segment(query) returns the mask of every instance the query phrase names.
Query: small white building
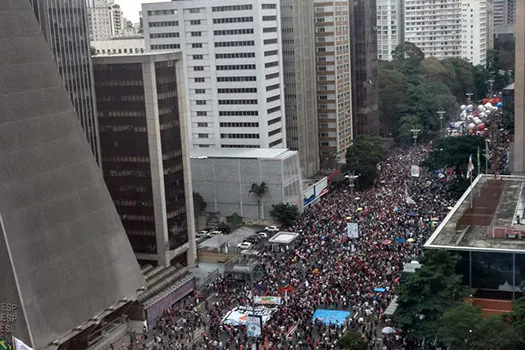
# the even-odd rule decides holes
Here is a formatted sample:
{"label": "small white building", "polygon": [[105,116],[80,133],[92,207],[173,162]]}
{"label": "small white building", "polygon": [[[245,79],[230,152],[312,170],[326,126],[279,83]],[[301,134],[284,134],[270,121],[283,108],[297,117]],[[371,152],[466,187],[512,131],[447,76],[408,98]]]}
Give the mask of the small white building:
{"label": "small white building", "polygon": [[[301,212],[303,208],[303,191],[298,152],[285,149],[207,149],[197,148],[190,151],[193,191],[200,193],[207,205],[207,210],[217,212],[222,216],[229,216],[235,213],[243,217],[265,220],[270,218],[271,205],[286,202],[297,205]],[[267,185],[268,191],[259,199],[249,191],[252,184],[260,184],[262,181]]]}
{"label": "small white building", "polygon": [[95,55],[105,55],[126,54],[130,54],[145,53],[145,42],[143,37],[119,37],[121,38],[116,38],[105,40],[92,41],[91,45],[95,50]]}

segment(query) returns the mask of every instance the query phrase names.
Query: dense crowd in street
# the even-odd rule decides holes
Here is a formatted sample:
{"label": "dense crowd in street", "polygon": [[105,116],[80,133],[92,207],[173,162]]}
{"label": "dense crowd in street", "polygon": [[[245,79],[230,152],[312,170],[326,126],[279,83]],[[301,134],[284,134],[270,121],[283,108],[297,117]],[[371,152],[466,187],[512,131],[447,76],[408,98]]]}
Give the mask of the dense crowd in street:
{"label": "dense crowd in street", "polygon": [[[448,181],[446,176],[421,170],[418,178],[410,175],[410,166],[420,164],[426,155],[426,148],[416,147],[409,149],[394,149],[381,165],[380,175],[374,188],[353,193],[346,182],[323,197],[319,203],[309,207],[290,230],[301,234],[286,253],[274,253],[266,246],[259,259],[266,275],[252,290],[249,286],[230,286],[220,279],[213,284],[211,297],[207,301],[191,299],[176,310],[170,310],[156,327],[157,337],[156,345],[160,349],[249,349],[250,345],[245,329],[227,326],[221,323],[223,315],[235,305],[250,305],[252,293],[262,295],[282,295],[282,288],[288,289],[287,300],[264,327],[264,342],[272,349],[333,349],[344,328],[356,329],[362,333],[371,349],[386,349],[386,343],[392,339],[384,339],[378,326],[384,318],[383,314],[393,297],[392,288],[398,283],[403,264],[416,259],[421,253],[421,246],[439,220],[443,219],[453,202],[448,196],[442,183]],[[320,322],[312,322],[313,312],[319,308],[351,311],[351,316],[345,323],[327,326]],[[351,238],[346,235],[348,221],[359,224],[359,238]],[[404,343],[401,336],[398,343]]]}

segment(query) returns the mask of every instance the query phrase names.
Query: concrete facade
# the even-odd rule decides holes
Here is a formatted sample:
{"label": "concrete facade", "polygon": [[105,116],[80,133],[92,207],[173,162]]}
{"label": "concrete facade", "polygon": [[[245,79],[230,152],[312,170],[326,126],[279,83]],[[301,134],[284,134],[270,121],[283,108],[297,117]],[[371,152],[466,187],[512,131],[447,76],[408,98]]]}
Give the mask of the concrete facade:
{"label": "concrete facade", "polygon": [[189,138],[191,147],[213,148],[286,148],[283,71],[279,0],[181,0],[168,2],[143,4],[144,30],[147,50],[156,51],[180,49],[184,57],[184,78],[187,83],[187,95],[186,108],[189,114]]}
{"label": "concrete facade", "polygon": [[125,37],[121,38],[117,38],[108,40],[92,41],[91,45],[95,50],[95,55],[107,55],[141,53],[145,53],[145,42],[143,37]]}
{"label": "concrete facade", "polygon": [[3,306],[0,321],[0,338],[9,339],[14,335],[34,349],[42,349],[54,342],[60,345],[65,336],[80,333],[87,328],[100,322],[100,316],[109,308],[113,309],[125,298],[132,298],[145,282],[99,169],[74,110],[48,45],[37,22],[29,1],[0,0],[0,46],[10,49],[0,50],[0,204],[0,302]]}
{"label": "concrete facade", "polygon": [[525,174],[525,61],[525,1],[518,1],[516,5],[515,45],[515,55],[516,59],[515,76],[515,93],[514,97],[515,109],[515,124],[513,156],[513,170],[515,174]]}
{"label": "concrete facade", "polygon": [[[299,166],[299,159],[297,151],[269,149],[247,150],[214,150],[192,149],[191,154],[192,179],[194,191],[200,193],[207,204],[207,210],[219,212],[221,216],[229,216],[235,213],[243,217],[265,220],[271,219],[269,213],[272,204],[277,204],[284,202],[296,204],[302,212],[303,193],[302,182]],[[268,187],[268,193],[262,197],[260,205],[254,195],[248,192],[253,183],[259,184],[264,181]]]}
{"label": "concrete facade", "polygon": [[314,13],[313,2],[300,0],[281,0],[281,28],[282,36],[285,102],[287,146],[290,150],[298,150],[303,178],[307,178],[317,173],[320,167],[319,150],[319,129],[317,117],[317,99],[311,98],[317,94],[316,85],[316,63]]}
{"label": "concrete facade", "polygon": [[104,176],[138,259],[167,267],[185,254],[184,262],[191,267],[196,260],[195,235],[191,173],[188,153],[187,124],[182,56],[180,52],[162,53],[151,53],[94,57],[95,81],[99,106],[99,120],[102,148]]}
{"label": "concrete facade", "polygon": [[392,60],[392,51],[399,45],[404,42],[404,11],[403,0],[376,0],[377,14],[377,49],[378,59],[390,61]]}

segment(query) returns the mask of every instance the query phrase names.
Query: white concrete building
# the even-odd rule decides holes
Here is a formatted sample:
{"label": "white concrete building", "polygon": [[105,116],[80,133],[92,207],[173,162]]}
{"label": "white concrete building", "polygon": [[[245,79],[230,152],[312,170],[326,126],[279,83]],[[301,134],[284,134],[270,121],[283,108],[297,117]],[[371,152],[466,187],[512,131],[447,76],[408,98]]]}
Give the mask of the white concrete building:
{"label": "white concrete building", "polygon": [[107,40],[92,41],[91,45],[95,50],[95,55],[111,55],[120,54],[145,53],[145,42],[143,37],[120,37],[118,38],[114,38]]}
{"label": "white concrete building", "polygon": [[495,26],[506,25],[512,25],[516,23],[516,2],[521,0],[491,0],[493,3],[493,18]]}
{"label": "white concrete building", "polygon": [[443,0],[430,3],[426,0],[404,0],[405,29],[405,40],[416,44],[426,55],[440,58],[453,57],[461,57],[467,59],[475,65],[485,65],[487,52],[487,9],[486,0]]}
{"label": "white concrete building", "polygon": [[404,42],[404,14],[403,1],[401,0],[376,0],[377,14],[377,26],[376,30],[377,34],[378,60],[392,60],[392,51],[399,45]]}
{"label": "white concrete building", "polygon": [[123,15],[119,5],[112,0],[86,0],[88,11],[88,24],[90,35],[90,40],[93,41],[106,40],[112,37],[116,37],[123,34]]}
{"label": "white concrete building", "polygon": [[190,117],[190,142],[193,147],[246,148],[286,148],[282,53],[279,0],[178,0],[170,2],[143,4],[143,19],[146,48],[152,50],[181,49],[185,60],[184,78],[187,82],[187,107]]}

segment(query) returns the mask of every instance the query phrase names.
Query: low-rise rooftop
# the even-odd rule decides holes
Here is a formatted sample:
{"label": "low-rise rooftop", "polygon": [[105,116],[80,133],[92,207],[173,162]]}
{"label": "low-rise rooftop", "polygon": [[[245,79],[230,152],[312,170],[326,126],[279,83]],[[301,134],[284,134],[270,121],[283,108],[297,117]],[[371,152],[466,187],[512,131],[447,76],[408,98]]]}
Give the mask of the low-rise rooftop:
{"label": "low-rise rooftop", "polygon": [[299,233],[289,232],[278,232],[276,235],[269,239],[269,243],[274,244],[285,244],[283,245],[289,244],[295,240],[299,235]]}
{"label": "low-rise rooftop", "polygon": [[238,148],[195,148],[190,150],[190,158],[196,159],[217,158],[236,158],[259,159],[280,159],[289,157],[291,152],[296,152],[286,149],[281,149],[267,148],[269,149],[259,148],[246,149]]}
{"label": "low-rise rooftop", "polygon": [[440,248],[452,250],[471,250],[517,252],[525,253],[525,224],[524,215],[525,205],[524,176],[500,176],[496,179],[491,175],[479,175],[437,228],[425,244],[425,248]]}

